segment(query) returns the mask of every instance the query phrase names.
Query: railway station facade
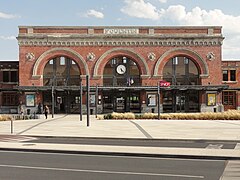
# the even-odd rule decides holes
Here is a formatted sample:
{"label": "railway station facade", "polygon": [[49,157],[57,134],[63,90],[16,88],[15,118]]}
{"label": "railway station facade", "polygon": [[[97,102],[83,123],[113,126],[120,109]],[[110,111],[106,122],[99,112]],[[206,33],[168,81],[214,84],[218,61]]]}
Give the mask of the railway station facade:
{"label": "railway station facade", "polygon": [[[59,113],[79,113],[80,99],[80,85],[83,84],[82,108],[84,113],[86,109],[86,78],[90,77],[90,107],[93,114],[96,109],[99,113],[118,112],[133,112],[137,113],[152,112],[157,112],[158,90],[160,90],[160,112],[219,112],[229,109],[240,109],[239,80],[239,69],[240,61],[222,61],[222,45],[224,38],[222,34],[222,28],[217,26],[187,27],[163,27],[159,26],[153,27],[144,26],[124,27],[101,26],[79,27],[35,26],[20,26],[18,35],[19,53],[19,61],[16,68],[19,75],[14,84],[6,89],[7,85],[1,87],[1,107],[6,103],[6,94],[13,94],[15,106],[20,104],[32,112],[36,112],[40,103],[51,107],[54,103],[54,112]],[[8,63],[1,67],[1,74],[9,68]],[[0,80],[3,84],[5,75]]]}

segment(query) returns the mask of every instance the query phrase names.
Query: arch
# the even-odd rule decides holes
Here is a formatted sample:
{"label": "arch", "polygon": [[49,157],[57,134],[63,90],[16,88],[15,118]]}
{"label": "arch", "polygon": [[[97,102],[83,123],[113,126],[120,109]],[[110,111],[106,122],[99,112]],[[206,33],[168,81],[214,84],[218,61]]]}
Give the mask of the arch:
{"label": "arch", "polygon": [[103,73],[104,68],[103,64],[105,64],[114,56],[119,55],[123,55],[131,57],[134,60],[139,60],[135,62],[141,67],[143,67],[143,69],[140,68],[141,76],[142,77],[150,77],[150,72],[147,64],[144,58],[140,55],[133,51],[134,50],[123,48],[114,48],[112,49],[107,51],[99,58],[94,67],[93,76],[93,78],[101,78]]}
{"label": "arch", "polygon": [[53,48],[43,53],[36,61],[33,68],[33,72],[32,77],[34,78],[38,78],[42,77],[44,66],[48,61],[49,59],[54,57],[57,56],[66,56],[73,59],[78,65],[80,69],[81,74],[89,75],[89,72],[87,64],[84,60],[82,56],[75,51],[69,48]]}
{"label": "arch", "polygon": [[160,67],[164,67],[166,63],[167,63],[169,59],[174,57],[175,56],[179,55],[183,55],[192,59],[196,64],[200,71],[200,77],[205,78],[209,76],[209,71],[207,63],[204,60],[198,53],[192,50],[183,48],[174,48],[164,53],[158,60],[156,64],[154,69],[154,73],[153,76],[155,77],[162,76],[163,72],[163,68],[159,69]]}

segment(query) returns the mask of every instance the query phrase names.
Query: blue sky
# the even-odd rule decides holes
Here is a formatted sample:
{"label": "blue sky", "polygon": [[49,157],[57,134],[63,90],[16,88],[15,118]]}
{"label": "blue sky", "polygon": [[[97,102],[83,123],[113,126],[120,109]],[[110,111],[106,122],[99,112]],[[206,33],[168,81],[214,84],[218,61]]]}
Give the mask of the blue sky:
{"label": "blue sky", "polygon": [[18,26],[27,25],[50,26],[84,26],[88,25],[99,26],[133,25],[156,26],[171,26],[186,25],[190,26],[201,25],[212,25],[223,26],[223,35],[225,38],[223,48],[223,59],[240,59],[240,13],[239,9],[240,5],[240,1],[236,0],[151,0],[0,0],[0,60],[18,60],[18,46],[16,38],[18,31]]}

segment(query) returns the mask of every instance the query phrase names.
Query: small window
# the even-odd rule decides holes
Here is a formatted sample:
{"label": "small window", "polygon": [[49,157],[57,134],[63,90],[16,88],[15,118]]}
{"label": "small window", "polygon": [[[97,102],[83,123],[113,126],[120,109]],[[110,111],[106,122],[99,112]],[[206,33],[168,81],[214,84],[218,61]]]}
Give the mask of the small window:
{"label": "small window", "polygon": [[10,78],[9,77],[9,72],[7,71],[3,71],[3,82],[9,82]]}
{"label": "small window", "polygon": [[48,64],[53,65],[53,59],[48,62],[50,63]]}
{"label": "small window", "polygon": [[176,65],[178,64],[178,57],[174,57],[176,58],[173,58],[173,64]]}
{"label": "small window", "polygon": [[18,78],[17,72],[18,71],[11,71],[11,82],[17,82],[17,78],[18,80],[17,76]]}
{"label": "small window", "polygon": [[230,81],[236,81],[236,70],[230,70]]}
{"label": "small window", "polygon": [[116,63],[116,59],[114,57],[111,62],[112,62],[113,65],[117,64]]}
{"label": "small window", "polygon": [[228,71],[226,70],[224,70],[222,71],[223,75],[223,81],[228,81]]}
{"label": "small window", "polygon": [[75,96],[75,104],[80,104],[80,96]]}
{"label": "small window", "polygon": [[127,58],[125,57],[123,57],[123,63],[126,64],[127,62]]}
{"label": "small window", "polygon": [[60,57],[60,65],[65,65],[65,57]]}
{"label": "small window", "polygon": [[18,95],[13,93],[3,93],[3,105],[8,106],[16,106],[18,103]]}

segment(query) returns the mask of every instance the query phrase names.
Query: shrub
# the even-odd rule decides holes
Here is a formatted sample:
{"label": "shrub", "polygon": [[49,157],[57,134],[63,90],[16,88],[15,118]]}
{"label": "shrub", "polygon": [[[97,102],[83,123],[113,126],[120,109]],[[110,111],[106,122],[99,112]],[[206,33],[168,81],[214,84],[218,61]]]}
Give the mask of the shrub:
{"label": "shrub", "polygon": [[112,114],[110,113],[105,115],[104,114],[104,119],[113,119]]}
{"label": "shrub", "polygon": [[[160,115],[160,119],[167,119],[172,120],[176,119],[183,120],[240,120],[240,111],[238,110],[230,110],[230,111],[214,113],[214,112],[194,113],[161,113]],[[136,115],[133,113],[119,113],[113,112],[113,113],[105,115],[104,114],[104,119],[148,119],[158,119],[158,114],[156,113],[152,113],[136,114]]]}
{"label": "shrub", "polygon": [[12,120],[12,116],[6,115],[0,115],[0,121],[3,121]]}
{"label": "shrub", "polygon": [[142,119],[157,119],[157,114],[153,113],[145,113],[142,115]]}

